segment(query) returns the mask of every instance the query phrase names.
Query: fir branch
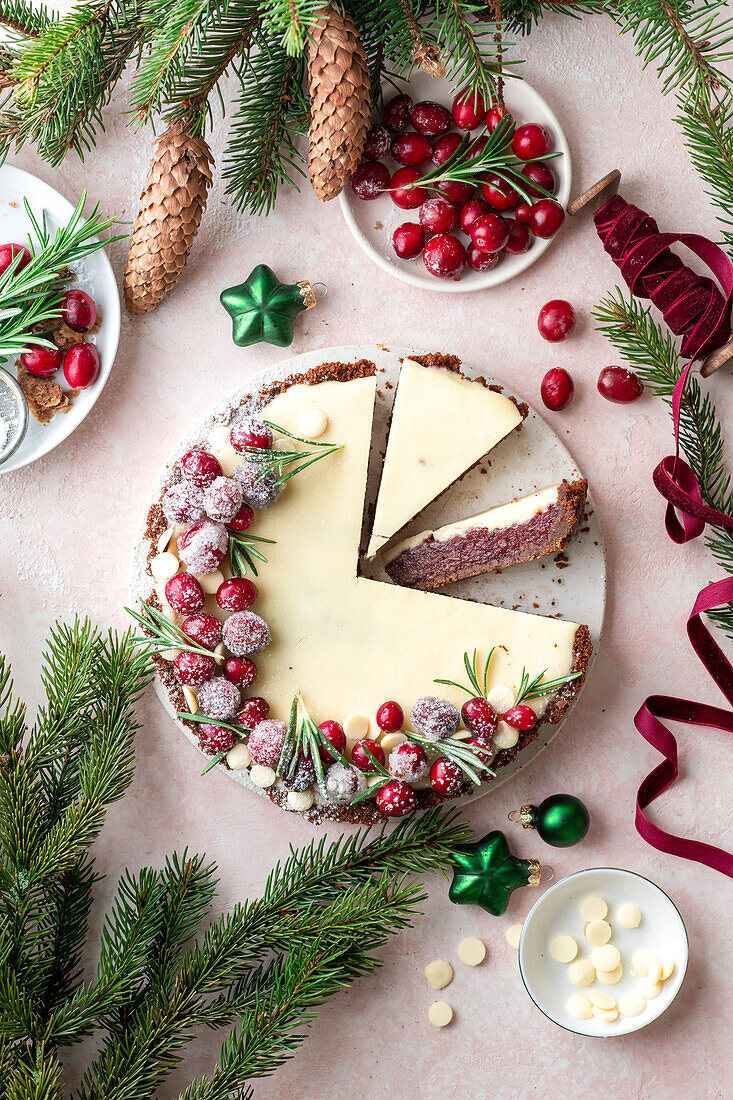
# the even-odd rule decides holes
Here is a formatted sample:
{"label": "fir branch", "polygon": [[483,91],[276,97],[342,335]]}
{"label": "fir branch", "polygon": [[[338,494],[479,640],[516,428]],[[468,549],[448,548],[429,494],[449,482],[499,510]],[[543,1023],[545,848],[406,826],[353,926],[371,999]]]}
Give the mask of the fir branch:
{"label": "fir branch", "polygon": [[279,38],[280,44],[287,55],[291,57],[299,56],[305,49],[310,30],[322,15],[324,6],[323,0],[272,0],[265,6],[264,25],[268,31]]}
{"label": "fir branch", "polygon": [[506,43],[496,42],[496,24],[488,25],[480,21],[485,11],[486,4],[480,0],[436,0],[436,24],[435,37],[446,61],[447,76],[455,87],[478,92],[488,101],[496,100],[499,89],[499,79],[503,76],[514,75],[507,66],[517,65],[517,61],[507,61],[504,55]]}
{"label": "fir branch", "polygon": [[682,128],[693,165],[707,187],[705,192],[720,212],[717,216],[722,228],[723,241],[733,255],[733,224],[730,219],[733,208],[733,97],[729,94],[715,96],[706,89],[698,93],[680,97],[679,102],[681,113],[676,120]]}
{"label": "fir branch", "polygon": [[38,37],[46,30],[51,19],[56,17],[55,13],[49,12],[43,4],[32,4],[24,0],[4,0],[0,14],[0,25],[10,31],[25,37]]}

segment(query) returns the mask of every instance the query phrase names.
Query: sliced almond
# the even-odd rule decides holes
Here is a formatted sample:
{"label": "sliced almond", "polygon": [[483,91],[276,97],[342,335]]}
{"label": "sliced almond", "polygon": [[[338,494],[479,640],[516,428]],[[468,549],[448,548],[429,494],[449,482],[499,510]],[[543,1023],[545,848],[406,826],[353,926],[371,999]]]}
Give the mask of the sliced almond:
{"label": "sliced almond", "polygon": [[168,551],[171,539],[174,529],[172,525],[171,525],[162,533],[157,542],[156,548],[158,553],[163,553]]}
{"label": "sliced almond", "polygon": [[213,652],[213,654],[216,664],[222,666],[225,660],[225,654],[226,650],[223,642],[217,645]]}
{"label": "sliced almond", "polygon": [[191,714],[196,714],[199,709],[196,696],[193,690],[187,686],[182,686],[182,693],[186,701],[188,709]]}
{"label": "sliced almond", "polygon": [[164,660],[173,663],[182,651],[180,649],[171,648],[163,651],[159,651],[158,656]]}

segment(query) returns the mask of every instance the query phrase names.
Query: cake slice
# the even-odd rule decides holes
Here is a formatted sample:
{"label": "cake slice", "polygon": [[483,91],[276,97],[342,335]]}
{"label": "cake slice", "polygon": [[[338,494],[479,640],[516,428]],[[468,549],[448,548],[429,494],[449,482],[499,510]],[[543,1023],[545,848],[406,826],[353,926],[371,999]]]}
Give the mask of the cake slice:
{"label": "cake slice", "polygon": [[481,380],[470,380],[462,374],[454,357],[434,356],[404,360],[396,393],[388,442],[367,556],[373,558],[392,536],[522,422],[527,410]]}
{"label": "cake slice", "polygon": [[426,530],[396,545],[385,558],[386,572],[398,585],[421,589],[433,589],[458,580],[535,559],[562,550],[572,536],[583,516],[587,491],[587,481],[580,479],[547,487],[527,496],[433,530]]}

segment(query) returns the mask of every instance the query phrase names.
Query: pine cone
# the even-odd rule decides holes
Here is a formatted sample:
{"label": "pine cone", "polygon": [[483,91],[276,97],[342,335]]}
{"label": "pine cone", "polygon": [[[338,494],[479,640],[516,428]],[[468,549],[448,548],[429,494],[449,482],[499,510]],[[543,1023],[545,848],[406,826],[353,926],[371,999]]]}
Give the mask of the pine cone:
{"label": "pine cone", "polygon": [[309,87],[311,102],[311,122],[309,136],[309,172],[313,190],[319,199],[326,201],[337,196],[351,177],[360,162],[371,117],[369,70],[366,55],[352,18],[328,5],[312,30],[309,42]]}
{"label": "pine cone", "polygon": [[124,280],[125,301],[130,314],[141,314],[154,309],[173,287],[185,265],[206,206],[207,192],[212,180],[212,155],[205,141],[187,133],[181,122],[172,122],[156,142],[156,150],[140,200],[140,207],[133,228]]}

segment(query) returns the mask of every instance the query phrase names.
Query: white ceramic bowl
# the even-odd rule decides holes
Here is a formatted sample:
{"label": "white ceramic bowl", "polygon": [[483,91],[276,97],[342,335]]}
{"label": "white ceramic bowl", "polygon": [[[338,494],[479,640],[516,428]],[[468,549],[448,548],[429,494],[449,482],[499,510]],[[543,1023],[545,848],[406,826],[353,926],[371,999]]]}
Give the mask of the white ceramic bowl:
{"label": "white ceramic bowl", "polygon": [[[391,242],[394,229],[404,222],[417,220],[417,210],[402,210],[395,205],[387,194],[370,201],[360,200],[347,185],[339,197],[342,213],[353,236],[369,258],[391,276],[424,289],[442,293],[465,293],[493,287],[514,278],[538,260],[552,243],[554,238],[543,240],[535,237],[528,252],[519,255],[503,256],[495,268],[485,272],[477,272],[467,266],[459,279],[440,279],[428,274],[420,254],[412,260],[401,260],[394,253]],[[569,198],[571,183],[571,161],[569,147],[558,118],[542,97],[524,80],[508,79],[505,84],[505,104],[519,125],[530,121],[544,124],[553,136],[552,150],[563,154],[550,162],[558,180],[557,199],[565,208]],[[418,71],[408,83],[399,86],[411,95],[415,102],[428,99],[440,102],[449,108],[457,93],[448,80],[432,78]],[[399,93],[390,85],[383,87],[385,101]],[[401,166],[388,157],[386,162],[392,173]]]}
{"label": "white ceramic bowl", "polygon": [[[633,872],[614,868],[592,868],[575,873],[560,880],[538,898],[524,923],[519,945],[519,963],[522,979],[530,996],[540,1010],[553,1022],[574,1033],[603,1038],[626,1035],[641,1029],[661,1015],[676,997],[685,975],[688,961],[688,938],[681,915],[667,894],[649,880]],[[611,941],[621,952],[624,974],[617,984],[608,987],[596,981],[588,988],[573,987],[567,975],[567,965],[554,960],[549,953],[549,944],[555,936],[568,933],[576,939],[580,949],[577,957],[590,957],[591,949],[584,937],[580,903],[590,895],[602,897],[609,905],[608,920],[613,930]],[[631,975],[631,954],[639,948],[647,948],[654,952],[670,952],[676,966],[657,997],[648,1001],[641,1014],[608,1022],[597,1019],[579,1020],[570,1015],[565,1006],[566,999],[573,993],[587,993],[589,989],[603,989],[616,998],[635,990],[639,979]],[[636,929],[623,929],[614,919],[618,907],[625,902],[634,902],[642,912],[642,921]]]}

